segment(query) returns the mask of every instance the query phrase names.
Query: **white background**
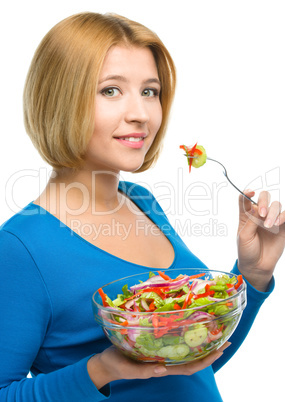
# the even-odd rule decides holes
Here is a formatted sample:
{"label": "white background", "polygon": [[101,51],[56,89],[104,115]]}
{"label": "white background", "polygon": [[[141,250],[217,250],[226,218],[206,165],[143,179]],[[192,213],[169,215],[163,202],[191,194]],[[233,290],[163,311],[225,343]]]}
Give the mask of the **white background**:
{"label": "white background", "polygon": [[[44,187],[50,168],[41,160],[24,131],[22,119],[22,91],[28,67],[36,47],[47,31],[61,19],[80,11],[114,12],[138,21],[153,29],[162,39],[170,51],[176,64],[178,76],[178,87],[163,153],[155,168],[145,173],[134,175],[122,173],[122,178],[143,183],[153,191],[187,244],[210,268],[229,271],[236,260],[236,233],[238,218],[238,194],[226,181],[219,166],[209,161],[204,167],[189,174],[179,145],[199,143],[206,147],[208,155],[224,163],[232,180],[241,188],[266,189],[272,191],[272,198],[285,202],[284,114],[285,98],[285,3],[281,1],[244,0],[234,1],[191,1],[145,0],[141,2],[127,0],[38,2],[40,1],[7,1],[1,10],[1,53],[0,76],[1,82],[0,191],[1,223],[7,219],[37,196]],[[284,400],[284,309],[285,255],[276,268],[276,288],[262,308],[248,337],[238,352],[216,377],[224,402]]]}

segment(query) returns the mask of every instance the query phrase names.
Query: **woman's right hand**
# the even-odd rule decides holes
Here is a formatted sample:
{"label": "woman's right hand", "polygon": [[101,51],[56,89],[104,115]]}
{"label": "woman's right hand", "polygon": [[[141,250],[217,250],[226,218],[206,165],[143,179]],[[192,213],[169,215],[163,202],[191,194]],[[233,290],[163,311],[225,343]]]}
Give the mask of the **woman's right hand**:
{"label": "woman's right hand", "polygon": [[114,346],[109,347],[101,353],[97,354],[90,358],[87,364],[88,374],[98,390],[105,385],[113,381],[123,379],[147,379],[153,377],[160,377],[170,375],[191,375],[206,368],[211,365],[221,356],[223,352],[231,343],[226,342],[221,348],[202,359],[197,361],[181,365],[165,366],[163,364],[149,363],[141,363],[126,357]]}

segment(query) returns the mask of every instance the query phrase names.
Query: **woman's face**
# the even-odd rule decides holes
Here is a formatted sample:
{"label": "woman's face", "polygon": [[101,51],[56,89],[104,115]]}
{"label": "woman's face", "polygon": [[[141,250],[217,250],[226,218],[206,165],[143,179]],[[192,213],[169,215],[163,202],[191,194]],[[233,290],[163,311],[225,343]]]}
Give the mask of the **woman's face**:
{"label": "woman's face", "polygon": [[87,166],[93,170],[130,171],[136,171],[143,164],[145,155],[150,147],[160,127],[162,119],[162,111],[159,97],[160,85],[156,64],[152,53],[148,48],[126,47],[122,45],[112,47],[105,58],[99,79],[98,89],[95,102],[95,126],[92,138],[89,143],[85,161]]}

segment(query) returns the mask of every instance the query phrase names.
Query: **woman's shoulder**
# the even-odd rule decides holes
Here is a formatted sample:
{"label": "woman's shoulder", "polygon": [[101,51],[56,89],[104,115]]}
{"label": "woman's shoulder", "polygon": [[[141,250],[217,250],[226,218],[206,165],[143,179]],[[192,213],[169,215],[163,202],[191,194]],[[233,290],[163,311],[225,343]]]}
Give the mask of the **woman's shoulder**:
{"label": "woman's shoulder", "polygon": [[19,211],[15,213],[0,225],[0,230],[8,230],[22,222],[23,220],[26,221],[25,217],[30,216],[33,214],[35,214],[33,206],[34,204],[31,202],[26,206]]}
{"label": "woman's shoulder", "polygon": [[0,253],[2,266],[7,265],[10,267],[20,265],[20,261],[24,266],[26,260],[26,262],[31,260],[28,249],[25,243],[25,238],[27,237],[30,230],[29,228],[33,226],[32,219],[36,214],[36,206],[31,203],[25,207],[21,210],[13,215],[0,226]]}
{"label": "woman's shoulder", "polygon": [[6,220],[0,227],[1,240],[12,236],[19,239],[20,241],[24,242],[25,239],[30,238],[35,238],[40,235],[41,232],[47,232],[52,220],[51,215],[45,210],[32,202],[26,206]]}
{"label": "woman's shoulder", "polygon": [[[13,266],[13,269],[25,269],[34,265],[38,269],[41,263],[55,246],[60,238],[61,230],[57,230],[61,223],[47,211],[35,203],[32,202],[15,214],[0,226],[0,258],[2,265]],[[63,238],[61,243],[65,243],[65,238]]]}

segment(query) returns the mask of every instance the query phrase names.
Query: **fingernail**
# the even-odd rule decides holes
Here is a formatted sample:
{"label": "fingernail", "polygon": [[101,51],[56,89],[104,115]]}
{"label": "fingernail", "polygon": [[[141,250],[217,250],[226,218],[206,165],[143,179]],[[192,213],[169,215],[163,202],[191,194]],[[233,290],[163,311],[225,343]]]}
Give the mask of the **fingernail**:
{"label": "fingernail", "polygon": [[158,366],[154,369],[154,373],[157,374],[161,374],[166,372],[167,371],[166,367],[162,366]]}
{"label": "fingernail", "polygon": [[265,207],[264,207],[262,208],[261,208],[260,212],[260,216],[263,217],[265,217],[267,213],[267,211]]}
{"label": "fingernail", "polygon": [[280,224],[280,218],[277,218],[274,224],[275,226],[279,226]]}
{"label": "fingernail", "polygon": [[269,228],[273,227],[272,226],[272,221],[269,219],[267,219],[264,223],[264,227]]}

